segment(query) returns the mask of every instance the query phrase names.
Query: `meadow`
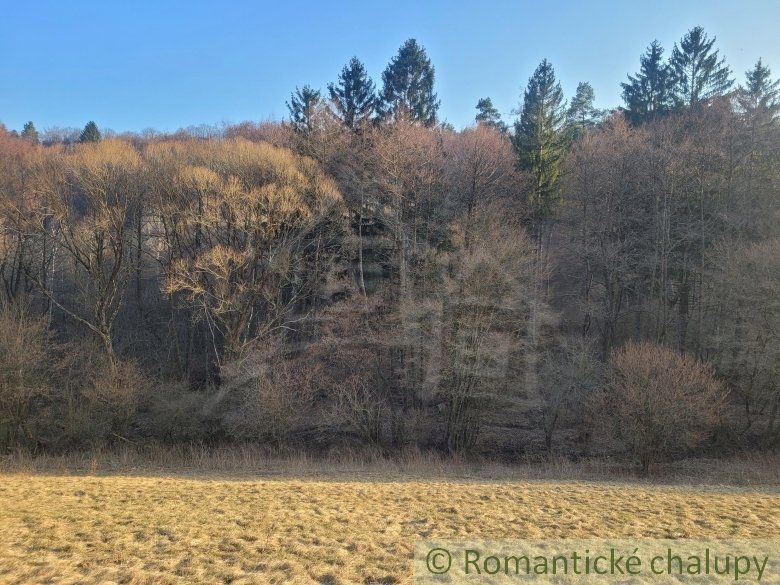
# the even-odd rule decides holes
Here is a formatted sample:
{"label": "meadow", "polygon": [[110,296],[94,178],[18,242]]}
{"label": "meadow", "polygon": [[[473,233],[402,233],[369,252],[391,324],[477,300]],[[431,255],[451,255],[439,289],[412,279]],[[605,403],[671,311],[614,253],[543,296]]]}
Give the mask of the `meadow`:
{"label": "meadow", "polygon": [[0,470],[0,583],[207,583],[412,584],[412,554],[415,540],[439,538],[582,538],[586,537],[715,538],[763,538],[780,536],[780,500],[776,461],[761,461],[761,472],[753,466],[720,462],[729,475],[707,474],[684,466],[652,480],[609,474],[607,468],[566,464],[509,467],[452,462],[419,456],[412,460],[371,462],[252,459],[249,452],[230,460],[214,452],[175,469],[176,456],[167,454],[140,468],[140,456],[127,453],[119,456],[3,459]]}

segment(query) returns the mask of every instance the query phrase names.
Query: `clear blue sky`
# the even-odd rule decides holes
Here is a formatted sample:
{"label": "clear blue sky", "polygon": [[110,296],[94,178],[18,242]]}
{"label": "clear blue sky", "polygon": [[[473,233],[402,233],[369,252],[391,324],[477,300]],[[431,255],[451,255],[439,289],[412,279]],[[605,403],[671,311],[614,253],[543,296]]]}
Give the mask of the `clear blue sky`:
{"label": "clear blue sky", "polygon": [[118,131],[153,128],[171,130],[189,125],[283,118],[287,114],[284,103],[293,87],[307,83],[324,89],[353,54],[363,60],[378,86],[382,70],[404,40],[414,36],[427,50],[436,68],[436,86],[441,102],[440,116],[459,127],[472,121],[476,100],[486,95],[506,115],[516,106],[528,77],[542,58],[551,59],[568,98],[580,80],[591,81],[601,108],[620,104],[619,83],[638,68],[639,55],[655,37],[668,49],[692,26],[702,25],[717,41],[739,81],[759,56],[780,75],[780,0],[526,1],[455,2],[416,0],[358,1],[354,2],[149,0],[0,1],[0,121],[17,130],[29,119],[41,130],[55,125],[82,127],[88,119]]}

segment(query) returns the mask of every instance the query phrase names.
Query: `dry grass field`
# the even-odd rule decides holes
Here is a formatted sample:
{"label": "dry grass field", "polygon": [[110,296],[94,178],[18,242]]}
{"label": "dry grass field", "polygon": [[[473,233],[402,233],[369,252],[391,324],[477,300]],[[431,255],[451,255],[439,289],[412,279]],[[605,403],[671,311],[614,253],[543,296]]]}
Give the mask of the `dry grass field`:
{"label": "dry grass field", "polygon": [[411,583],[411,557],[415,539],[432,538],[725,537],[777,537],[780,533],[780,493],[772,482],[762,485],[659,485],[634,481],[521,479],[494,469],[484,472],[491,479],[475,479],[471,469],[444,473],[431,467],[414,480],[405,469],[375,469],[296,472],[259,472],[247,476],[191,470],[174,475],[164,468],[137,473],[132,466],[106,471],[116,464],[92,463],[92,469],[64,472],[50,462],[38,463],[50,471],[6,462],[0,475],[0,583],[301,583],[320,584]]}

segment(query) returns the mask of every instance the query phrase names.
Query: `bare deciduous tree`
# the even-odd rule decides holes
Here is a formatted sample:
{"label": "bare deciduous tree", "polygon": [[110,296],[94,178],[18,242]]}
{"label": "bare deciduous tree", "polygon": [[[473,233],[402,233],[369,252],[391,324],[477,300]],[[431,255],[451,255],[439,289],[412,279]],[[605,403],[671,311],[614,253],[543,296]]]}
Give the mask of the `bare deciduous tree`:
{"label": "bare deciduous tree", "polygon": [[35,189],[41,200],[41,206],[31,222],[39,233],[52,239],[66,255],[73,271],[72,285],[80,292],[76,303],[69,302],[44,286],[42,274],[35,276],[42,292],[60,309],[93,332],[102,343],[110,362],[116,362],[113,337],[113,325],[123,301],[129,265],[129,240],[131,213],[138,194],[137,176],[140,165],[140,157],[131,145],[121,141],[108,140],[99,143],[78,145],[72,152],[61,154],[55,151],[43,162]]}
{"label": "bare deciduous tree", "polygon": [[290,152],[264,144],[240,141],[166,146],[160,148],[187,148],[191,164],[179,169],[172,179],[179,195],[173,203],[177,230],[176,238],[184,252],[171,260],[166,288],[169,293],[183,292],[211,328],[214,343],[223,343],[227,360],[241,357],[254,341],[281,329],[287,329],[315,303],[323,281],[333,267],[332,261],[338,249],[343,209],[340,196],[333,183],[325,177],[313,161],[297,157]]}

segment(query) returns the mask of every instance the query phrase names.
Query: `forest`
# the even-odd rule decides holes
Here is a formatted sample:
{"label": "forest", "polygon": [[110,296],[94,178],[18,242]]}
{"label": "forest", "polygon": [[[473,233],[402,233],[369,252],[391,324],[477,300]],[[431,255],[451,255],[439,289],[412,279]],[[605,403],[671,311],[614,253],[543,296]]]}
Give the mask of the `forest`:
{"label": "forest", "polygon": [[512,117],[502,116],[487,96],[477,102],[473,125],[459,130],[439,118],[434,66],[420,42],[406,40],[376,83],[355,56],[326,88],[295,87],[286,120],[119,134],[97,127],[0,130],[0,448],[58,452],[102,444],[254,444],[315,452],[362,448],[389,454],[414,449],[514,461],[557,454],[569,458],[616,457],[646,469],[666,460],[778,449],[780,434],[780,85],[760,58],[744,76],[731,71],[713,36],[695,26],[667,52],[654,41],[622,84],[623,103],[609,110],[596,109],[593,88],[584,80],[568,98],[546,59],[529,76]]}

